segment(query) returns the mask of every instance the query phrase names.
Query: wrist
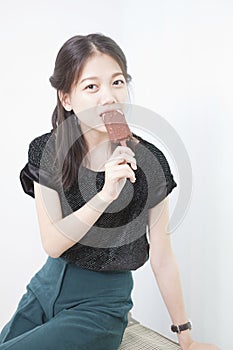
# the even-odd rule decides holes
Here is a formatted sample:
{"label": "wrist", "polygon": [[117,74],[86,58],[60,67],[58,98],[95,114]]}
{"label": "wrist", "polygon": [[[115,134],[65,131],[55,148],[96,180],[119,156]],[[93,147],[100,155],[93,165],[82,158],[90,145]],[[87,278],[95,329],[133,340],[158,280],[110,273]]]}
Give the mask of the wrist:
{"label": "wrist", "polygon": [[103,189],[99,192],[98,191],[98,196],[100,199],[101,200],[107,204],[109,204],[114,200],[106,193],[105,192]]}
{"label": "wrist", "polygon": [[193,329],[192,328],[192,326],[191,321],[188,321],[188,322],[181,324],[172,324],[171,329],[172,332],[175,332],[179,334],[184,331],[189,330]]}
{"label": "wrist", "polygon": [[180,345],[182,350],[185,350],[189,348],[189,347],[193,342],[190,332],[190,330],[185,330],[187,331],[184,331],[177,335],[178,337],[178,341]]}
{"label": "wrist", "polygon": [[180,345],[182,350],[187,350],[192,343],[193,341],[191,337],[190,330],[192,329],[192,325],[190,321],[189,321],[185,323],[175,324],[174,323],[171,327],[171,331],[177,333],[178,339]]}

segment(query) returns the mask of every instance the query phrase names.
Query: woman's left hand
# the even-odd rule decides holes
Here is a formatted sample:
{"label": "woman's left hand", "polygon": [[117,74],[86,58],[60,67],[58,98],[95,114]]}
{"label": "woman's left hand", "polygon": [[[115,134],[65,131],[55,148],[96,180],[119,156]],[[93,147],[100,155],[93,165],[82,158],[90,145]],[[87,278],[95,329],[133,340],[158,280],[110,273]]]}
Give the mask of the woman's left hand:
{"label": "woman's left hand", "polygon": [[186,348],[183,348],[181,347],[182,350],[221,350],[218,347],[212,344],[199,343],[194,341]]}

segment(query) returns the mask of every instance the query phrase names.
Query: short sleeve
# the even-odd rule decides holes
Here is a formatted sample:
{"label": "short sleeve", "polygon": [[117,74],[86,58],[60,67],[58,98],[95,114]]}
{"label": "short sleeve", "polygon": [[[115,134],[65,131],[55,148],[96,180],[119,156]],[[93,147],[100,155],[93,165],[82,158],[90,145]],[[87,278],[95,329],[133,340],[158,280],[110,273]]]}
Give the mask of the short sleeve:
{"label": "short sleeve", "polygon": [[170,166],[163,152],[153,144],[145,140],[141,139],[141,143],[144,147],[143,153],[144,155],[143,166],[143,170],[146,176],[148,189],[148,208],[152,208],[158,204],[170,194],[175,187],[177,187],[177,184],[171,171]]}
{"label": "short sleeve", "polygon": [[20,181],[24,192],[34,198],[34,188],[33,181],[54,189],[56,189],[54,184],[52,180],[54,172],[54,154],[55,156],[53,137],[51,133],[46,133],[36,138],[29,144],[28,155],[28,161],[24,167],[20,172]]}

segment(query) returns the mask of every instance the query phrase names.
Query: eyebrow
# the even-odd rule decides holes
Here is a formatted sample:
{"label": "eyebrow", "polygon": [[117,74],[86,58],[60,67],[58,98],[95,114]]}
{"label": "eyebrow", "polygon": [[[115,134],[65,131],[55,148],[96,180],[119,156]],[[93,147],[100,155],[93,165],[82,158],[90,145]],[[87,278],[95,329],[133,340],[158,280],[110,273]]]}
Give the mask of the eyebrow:
{"label": "eyebrow", "polygon": [[[87,80],[94,80],[100,78],[96,76],[91,76],[93,77],[89,77],[82,79],[80,83],[78,84],[80,84]],[[121,72],[117,72],[111,75],[113,76],[110,78],[114,78],[114,77],[119,75],[123,75],[123,73]]]}

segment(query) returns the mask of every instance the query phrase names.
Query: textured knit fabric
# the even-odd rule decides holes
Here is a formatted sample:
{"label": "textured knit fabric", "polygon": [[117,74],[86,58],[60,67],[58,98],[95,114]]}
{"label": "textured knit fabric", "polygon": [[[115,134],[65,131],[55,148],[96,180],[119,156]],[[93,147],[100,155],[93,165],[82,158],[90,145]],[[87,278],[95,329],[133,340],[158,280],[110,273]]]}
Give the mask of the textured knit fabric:
{"label": "textured knit fabric", "polygon": [[[164,199],[177,185],[170,170],[166,157],[156,146],[140,137],[136,136],[139,141],[133,148],[138,167],[135,173],[136,181],[133,185],[128,179],[117,200],[111,203],[84,237],[60,256],[67,261],[74,263],[83,268],[99,271],[114,271],[135,270],[144,264],[149,256],[149,246],[147,238],[148,209],[152,208]],[[59,193],[63,215],[64,217],[79,209],[97,193],[101,190],[104,184],[104,171],[97,172],[84,167],[77,181],[69,190],[63,191],[62,186],[53,184],[52,177],[56,170],[55,155],[55,136],[52,131],[36,138],[29,144],[28,162],[20,173],[20,178],[24,191],[34,198],[33,180],[54,189]]]}

